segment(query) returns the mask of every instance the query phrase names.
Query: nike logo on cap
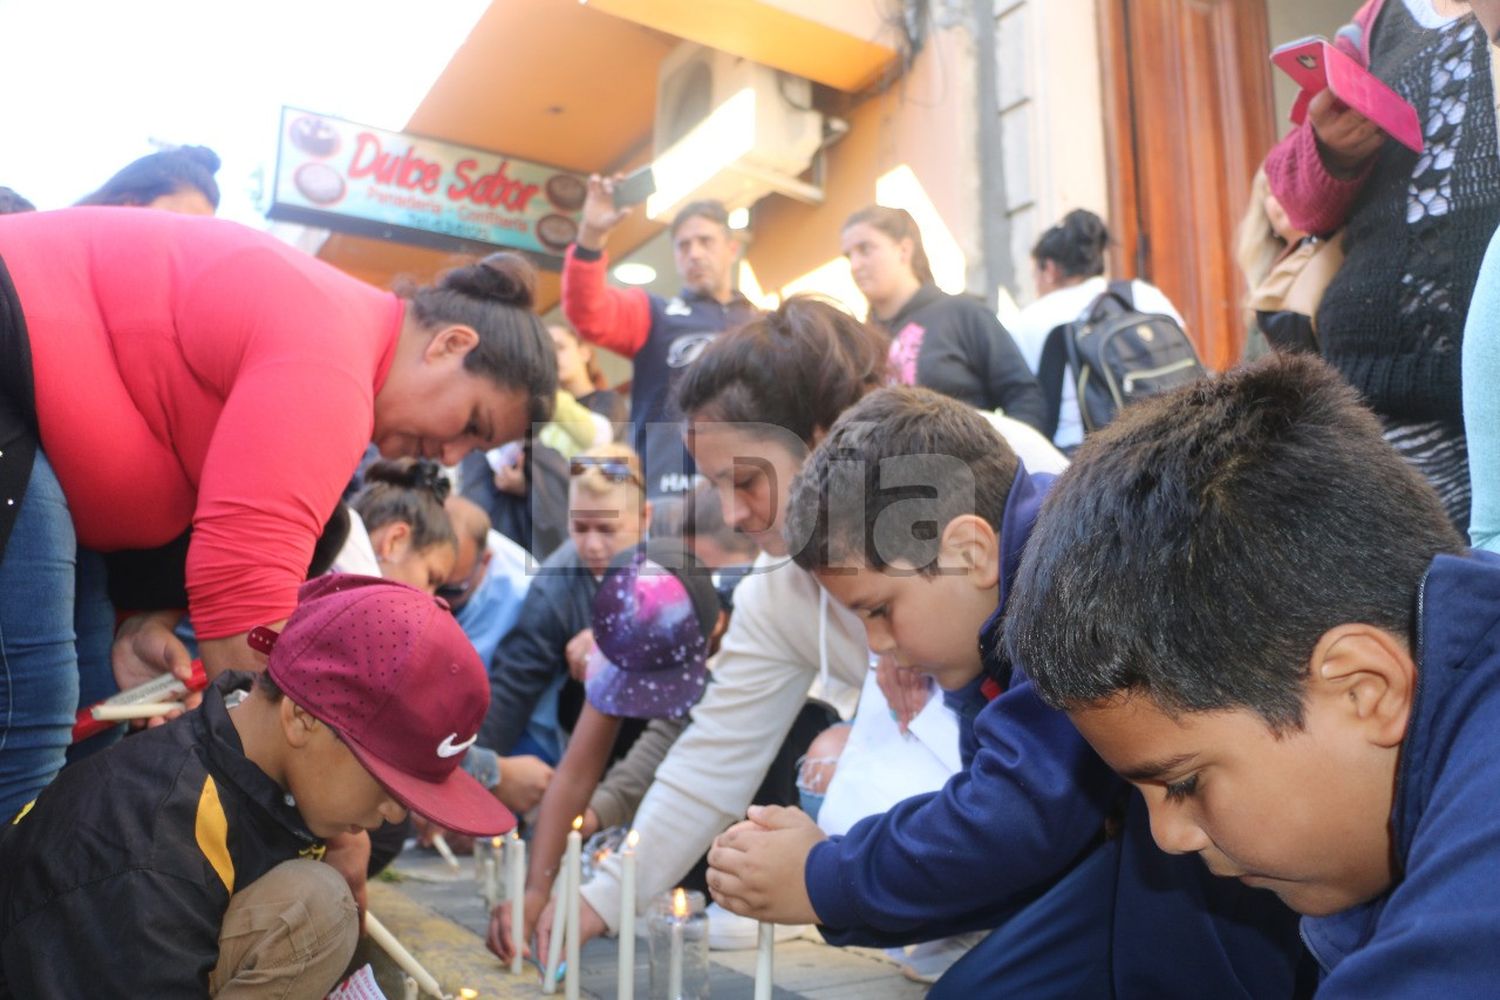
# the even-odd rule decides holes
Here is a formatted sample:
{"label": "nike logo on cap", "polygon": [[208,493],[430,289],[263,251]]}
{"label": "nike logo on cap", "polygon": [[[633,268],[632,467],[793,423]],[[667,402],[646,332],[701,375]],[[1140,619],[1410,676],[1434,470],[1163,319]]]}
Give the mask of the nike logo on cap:
{"label": "nike logo on cap", "polygon": [[455,744],[454,740],[459,735],[455,732],[444,738],[437,748],[438,757],[450,758],[461,754],[477,742],[477,734],[465,741]]}

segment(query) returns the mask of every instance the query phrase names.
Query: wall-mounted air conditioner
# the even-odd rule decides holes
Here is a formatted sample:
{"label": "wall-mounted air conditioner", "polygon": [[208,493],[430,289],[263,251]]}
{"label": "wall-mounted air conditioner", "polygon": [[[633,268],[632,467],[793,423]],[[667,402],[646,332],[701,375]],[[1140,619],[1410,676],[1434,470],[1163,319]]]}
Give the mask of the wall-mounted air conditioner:
{"label": "wall-mounted air conditioner", "polygon": [[647,201],[647,214],[654,219],[668,217],[688,201],[710,198],[723,202],[729,210],[746,207],[767,193],[778,192],[807,201],[822,201],[822,190],[797,178],[809,167],[823,140],[823,116],[812,108],[811,82],[699,44],[683,43],[665,59],[660,70],[654,136],[653,171],[658,192]]}

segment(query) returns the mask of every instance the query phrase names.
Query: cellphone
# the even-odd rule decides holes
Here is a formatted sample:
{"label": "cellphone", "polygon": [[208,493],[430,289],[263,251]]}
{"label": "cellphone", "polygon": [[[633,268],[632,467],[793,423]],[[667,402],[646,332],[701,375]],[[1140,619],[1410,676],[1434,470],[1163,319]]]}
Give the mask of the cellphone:
{"label": "cellphone", "polygon": [[1329,88],[1339,100],[1368,119],[1401,144],[1419,154],[1424,150],[1424,142],[1420,122],[1415,108],[1352,57],[1320,37],[1309,37],[1282,45],[1272,51],[1270,60],[1302,88],[1302,93],[1293,109],[1292,121],[1299,125],[1305,120],[1307,105],[1311,97]]}
{"label": "cellphone", "polygon": [[657,191],[651,164],[631,172],[612,188],[615,207],[620,208],[641,203]]}

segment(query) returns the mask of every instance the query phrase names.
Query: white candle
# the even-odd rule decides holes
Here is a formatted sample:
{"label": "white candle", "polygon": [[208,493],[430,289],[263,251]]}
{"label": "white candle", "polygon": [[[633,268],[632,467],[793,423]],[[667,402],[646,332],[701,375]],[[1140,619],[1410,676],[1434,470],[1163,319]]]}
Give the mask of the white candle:
{"label": "white candle", "polygon": [[500,901],[501,875],[500,868],[502,861],[502,838],[497,836],[491,839],[491,853],[486,872],[487,880],[486,884],[487,904],[492,910]]}
{"label": "white candle", "polygon": [[622,853],[621,898],[618,943],[617,1000],[633,1000],[636,937],[635,932],[637,867],[635,850],[639,839],[637,831],[632,830],[627,837]]}
{"label": "white candle", "polygon": [[486,854],[483,840],[475,840],[473,853],[475,888],[476,894],[487,901]]}
{"label": "white candle", "polygon": [[684,889],[679,888],[673,891],[673,917],[670,927],[670,937],[667,1000],[679,1000],[683,993],[683,973],[684,931],[689,912]]}
{"label": "white candle", "polygon": [[754,989],[754,1000],[771,1000],[773,989],[773,971],[774,924],[762,922],[758,926],[758,949]]}
{"label": "white candle", "polygon": [[509,838],[508,851],[508,896],[511,908],[511,943],[513,954],[511,962],[511,973],[518,976],[522,970],[522,953],[524,946],[525,903],[524,894],[524,884],[526,868],[525,856],[526,850],[525,843],[514,831]]}
{"label": "white candle", "polygon": [[454,854],[443,833],[439,832],[434,835],[432,845],[448,866],[455,872],[460,872],[460,863]]}
{"label": "white candle", "polygon": [[418,984],[422,990],[435,997],[444,998],[445,994],[436,979],[411,955],[376,917],[373,913],[367,910],[365,916],[365,925],[367,933],[376,944],[384,950],[399,967]]}
{"label": "white candle", "polygon": [[97,721],[126,721],[155,718],[166,714],[171,711],[184,709],[182,702],[166,702],[164,703],[146,703],[131,705],[120,705],[102,704],[91,707],[91,716]]}
{"label": "white candle", "polygon": [[579,1000],[580,981],[581,921],[580,893],[581,887],[581,852],[582,840],[580,830],[583,821],[580,815],[573,821],[573,828],[567,839],[566,861],[569,883],[566,897],[567,909],[566,935],[567,939],[567,964],[565,976],[565,1000]]}
{"label": "white candle", "polygon": [[403,994],[404,1000],[419,1000],[420,992],[417,982],[409,976],[403,976]]}
{"label": "white candle", "polygon": [[554,883],[552,901],[554,912],[546,966],[544,973],[543,994],[552,995],[556,988],[558,968],[561,961],[567,911],[566,898],[569,893],[569,870],[565,865],[557,876]]}

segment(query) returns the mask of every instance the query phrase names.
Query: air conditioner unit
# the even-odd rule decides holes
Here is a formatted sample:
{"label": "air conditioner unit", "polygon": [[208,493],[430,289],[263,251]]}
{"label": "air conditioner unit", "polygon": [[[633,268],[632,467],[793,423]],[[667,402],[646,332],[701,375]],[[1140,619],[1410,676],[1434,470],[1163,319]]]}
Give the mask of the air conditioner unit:
{"label": "air conditioner unit", "polygon": [[654,219],[668,217],[689,200],[717,199],[731,209],[746,207],[769,192],[780,192],[803,200],[821,202],[822,190],[797,178],[811,163],[823,140],[823,116],[811,108],[811,82],[738,57],[693,43],[683,43],[666,58],[660,68],[655,122],[653,171],[658,191],[647,201],[647,214]]}

